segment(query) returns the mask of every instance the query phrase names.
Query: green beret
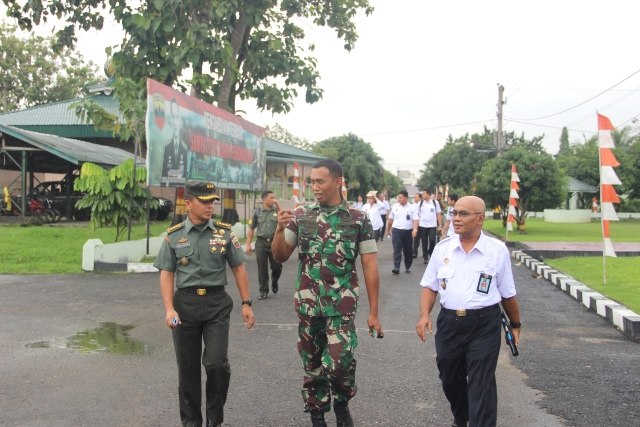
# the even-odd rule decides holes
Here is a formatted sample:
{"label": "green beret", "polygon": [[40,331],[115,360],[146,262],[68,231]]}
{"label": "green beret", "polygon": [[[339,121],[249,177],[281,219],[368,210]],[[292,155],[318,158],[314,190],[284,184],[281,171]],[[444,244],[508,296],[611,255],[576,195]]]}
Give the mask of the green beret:
{"label": "green beret", "polygon": [[220,198],[215,192],[215,185],[204,181],[189,181],[185,186],[185,194],[187,194],[195,197],[202,201],[220,200]]}

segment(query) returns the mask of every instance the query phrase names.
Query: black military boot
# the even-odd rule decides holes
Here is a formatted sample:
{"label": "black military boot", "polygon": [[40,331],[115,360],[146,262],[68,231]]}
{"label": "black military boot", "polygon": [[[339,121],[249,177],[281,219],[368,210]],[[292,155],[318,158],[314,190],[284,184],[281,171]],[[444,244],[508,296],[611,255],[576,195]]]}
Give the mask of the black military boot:
{"label": "black military boot", "polygon": [[454,419],[454,421],[452,425],[452,427],[467,427],[467,425],[468,425],[466,421],[459,421]]}
{"label": "black military boot", "polygon": [[310,411],[310,415],[312,423],[312,427],[327,427],[327,425],[324,418],[324,411],[319,411],[315,410],[317,411]]}
{"label": "black military boot", "polygon": [[348,406],[348,402],[344,401],[334,401],[334,411],[336,415],[337,427],[354,427],[354,424],[350,414]]}

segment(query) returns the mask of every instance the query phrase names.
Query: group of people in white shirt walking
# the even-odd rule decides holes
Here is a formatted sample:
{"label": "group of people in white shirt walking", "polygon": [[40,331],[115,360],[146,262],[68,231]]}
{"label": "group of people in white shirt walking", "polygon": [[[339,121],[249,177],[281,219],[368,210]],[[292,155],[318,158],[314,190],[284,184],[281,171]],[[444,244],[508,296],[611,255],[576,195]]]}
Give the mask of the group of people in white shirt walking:
{"label": "group of people in white shirt walking", "polygon": [[[447,208],[441,203],[441,193],[434,199],[428,189],[423,189],[414,196],[414,203],[410,205],[408,194],[405,190],[400,191],[397,197],[397,203],[391,207],[386,199],[386,194],[382,191],[379,196],[376,191],[370,191],[366,196],[366,203],[360,195],[353,206],[368,213],[373,227],[377,244],[386,236],[391,239],[394,251],[394,263],[393,274],[399,274],[400,265],[404,256],[405,272],[410,273],[413,259],[417,258],[420,247],[422,246],[423,264],[427,264],[438,240],[455,234],[451,222],[451,212],[458,198],[456,194],[447,195]],[[443,210],[447,211],[443,220]]]}

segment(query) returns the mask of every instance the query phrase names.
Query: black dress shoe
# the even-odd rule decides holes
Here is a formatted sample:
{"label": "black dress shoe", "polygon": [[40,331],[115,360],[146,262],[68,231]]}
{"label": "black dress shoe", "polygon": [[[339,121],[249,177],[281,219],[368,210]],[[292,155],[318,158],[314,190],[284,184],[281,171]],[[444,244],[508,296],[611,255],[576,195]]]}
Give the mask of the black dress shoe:
{"label": "black dress shoe", "polygon": [[273,282],[272,285],[272,290],[274,294],[278,292],[279,288],[278,284],[277,282]]}
{"label": "black dress shoe", "polygon": [[206,425],[208,427],[220,427],[222,426],[221,423],[215,423],[212,421],[208,421]]}
{"label": "black dress shoe", "polygon": [[411,273],[411,270],[410,269],[406,269],[405,272],[406,273]]}
{"label": "black dress shoe", "polygon": [[467,425],[468,425],[466,421],[460,421],[454,420],[454,424],[453,422],[452,427],[467,427]]}
{"label": "black dress shoe", "polygon": [[428,264],[428,260],[426,259],[425,259],[423,260],[423,264],[426,264],[424,265]]}
{"label": "black dress shoe", "polygon": [[395,274],[399,274],[399,269],[392,269],[392,273]]}
{"label": "black dress shoe", "polygon": [[260,294],[260,295],[258,299],[261,300],[267,299],[268,295],[267,293],[264,293]]}

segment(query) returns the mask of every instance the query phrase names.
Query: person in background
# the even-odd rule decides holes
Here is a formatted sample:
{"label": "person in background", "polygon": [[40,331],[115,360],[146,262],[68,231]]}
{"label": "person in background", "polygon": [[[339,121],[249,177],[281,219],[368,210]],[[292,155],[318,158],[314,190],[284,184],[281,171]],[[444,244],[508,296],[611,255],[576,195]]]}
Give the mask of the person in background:
{"label": "person in background", "polygon": [[380,209],[380,213],[382,220],[383,224],[381,230],[381,237],[380,242],[384,241],[383,236],[384,238],[386,228],[387,220],[387,215],[390,209],[389,203],[386,199],[387,194],[385,189],[383,189],[378,196],[379,199],[383,206]]}
{"label": "person in background", "polygon": [[357,209],[362,210],[364,203],[362,195],[358,194],[357,199],[353,204],[352,206],[356,208]]}
{"label": "person in background", "polygon": [[272,290],[275,295],[279,289],[278,281],[282,273],[282,264],[276,262],[273,257],[271,246],[277,225],[278,217],[278,213],[274,191],[266,190],[262,192],[262,198],[263,204],[257,208],[254,212],[253,218],[249,221],[249,227],[247,234],[246,253],[250,256],[252,252],[251,243],[256,229],[256,240],[255,249],[258,268],[259,289],[260,293],[259,299],[263,300],[268,297],[269,289],[269,265],[271,269]]}
{"label": "person in background", "polygon": [[[429,258],[434,249],[436,242],[436,236],[441,228],[442,224],[442,214],[439,205],[436,200],[431,199],[429,190],[425,188],[422,190],[422,200],[419,204],[415,205],[415,213],[412,237],[419,242],[422,241],[423,259],[423,263],[427,264]],[[417,259],[418,247],[414,242],[413,253],[413,257]]]}
{"label": "person in background", "polygon": [[452,212],[458,199],[458,195],[452,192],[447,198],[448,206],[445,223],[441,231],[441,239],[448,237],[452,237],[455,233],[452,222]]}
{"label": "person in background", "polygon": [[412,257],[412,234],[414,218],[414,206],[408,203],[408,194],[406,190],[401,190],[397,197],[398,202],[393,207],[390,212],[387,227],[387,235],[392,237],[394,267],[392,270],[392,274],[399,274],[400,265],[404,254],[405,273],[411,273]]}
{"label": "person in background", "polygon": [[383,226],[383,222],[381,217],[380,210],[382,207],[382,202],[378,199],[374,190],[371,190],[367,195],[367,202],[363,208],[363,212],[367,213],[371,221],[374,233],[376,243],[377,245],[382,238],[381,231]]}

